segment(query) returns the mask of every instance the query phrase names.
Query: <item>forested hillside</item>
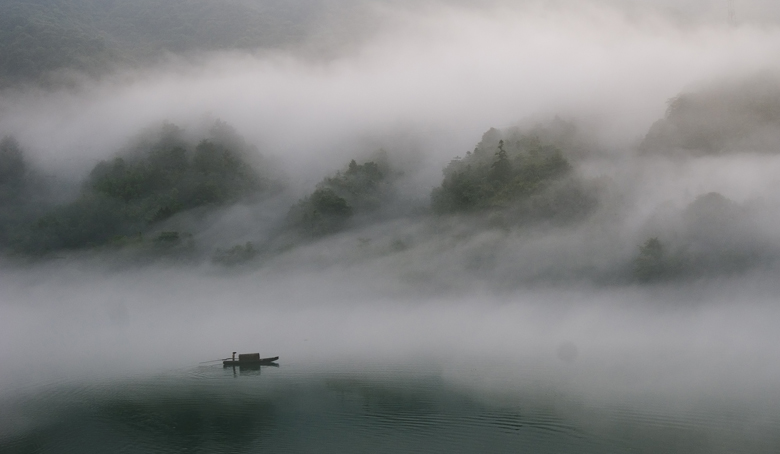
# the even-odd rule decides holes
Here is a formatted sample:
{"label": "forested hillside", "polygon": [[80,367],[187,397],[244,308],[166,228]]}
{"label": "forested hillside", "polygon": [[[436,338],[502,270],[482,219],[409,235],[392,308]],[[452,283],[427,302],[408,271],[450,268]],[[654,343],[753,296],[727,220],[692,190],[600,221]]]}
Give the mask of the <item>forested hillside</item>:
{"label": "forested hillside", "polygon": [[376,159],[359,164],[353,159],[343,171],[339,171],[334,175],[323,179],[312,193],[301,200],[288,213],[288,225],[308,236],[318,236],[339,231],[346,227],[354,214],[358,216],[375,213],[383,209],[390,203],[394,193],[393,183],[397,176],[397,171],[393,170],[387,161],[384,153],[379,153]]}
{"label": "forested hillside", "polygon": [[777,78],[771,74],[760,74],[742,81],[682,93],[670,100],[665,116],[652,125],[640,147],[645,153],[712,155],[735,152],[749,152],[776,153],[780,150],[780,87],[777,83]]}
{"label": "forested hillside", "polygon": [[491,128],[472,152],[467,152],[465,158],[457,157],[445,168],[443,181],[432,193],[432,209],[439,214],[498,211],[508,215],[514,225],[543,220],[571,221],[584,216],[595,207],[596,198],[572,172],[572,166],[558,147],[542,141],[536,134],[526,134],[515,131],[504,132]]}
{"label": "forested hillside", "polygon": [[[99,162],[91,171],[76,199],[66,204],[53,207],[32,217],[29,213],[37,213],[29,206],[31,202],[17,195],[22,191],[41,191],[46,188],[25,188],[31,185],[23,172],[25,164],[21,150],[13,139],[7,138],[2,144],[0,166],[19,168],[5,171],[0,186],[9,202],[3,225],[3,247],[18,254],[39,255],[57,251],[91,248],[111,243],[116,245],[143,241],[143,237],[161,223],[178,213],[200,207],[218,207],[270,191],[274,185],[258,161],[257,151],[245,144],[225,123],[217,122],[208,137],[194,144],[183,137],[182,130],[169,123],[150,135],[142,137],[128,149],[113,159]],[[159,243],[176,243],[180,238],[179,232],[164,232],[157,237]]]}

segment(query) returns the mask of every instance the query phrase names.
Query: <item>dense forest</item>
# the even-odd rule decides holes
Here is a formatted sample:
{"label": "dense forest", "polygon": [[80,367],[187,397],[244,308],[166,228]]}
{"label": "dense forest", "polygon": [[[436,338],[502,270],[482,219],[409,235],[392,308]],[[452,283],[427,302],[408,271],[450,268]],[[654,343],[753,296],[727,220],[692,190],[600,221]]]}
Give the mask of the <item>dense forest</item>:
{"label": "dense forest", "polygon": [[[504,232],[521,232],[542,225],[571,229],[581,228],[600,208],[603,189],[582,177],[566,146],[533,130],[488,130],[472,152],[452,160],[443,170],[441,182],[433,189],[426,207],[406,212],[396,208],[409,202],[398,196],[405,170],[381,151],[354,159],[316,184],[312,191],[277,214],[277,228],[258,233],[249,240],[226,248],[224,242],[211,244],[168,222],[181,214],[189,215],[189,229],[197,232],[201,227],[191,221],[238,203],[252,204],[285,196],[289,189],[261,155],[228,125],[218,120],[200,139],[169,123],[141,134],[109,159],[98,162],[88,173],[75,198],[65,203],[55,203],[51,193],[57,189],[26,160],[23,146],[10,136],[0,142],[0,244],[6,256],[43,258],[71,252],[104,249],[133,251],[142,256],[162,256],[189,251],[194,261],[206,254],[215,264],[234,265],[274,256],[307,244],[329,241],[329,237],[363,231],[368,226],[404,219],[435,229],[437,237],[474,237],[497,228]],[[704,193],[679,211],[649,219],[641,230],[646,236],[624,267],[628,278],[645,284],[744,272],[756,266],[771,263],[780,252],[756,220],[756,209],[732,201],[718,193]],[[387,238],[391,251],[405,251],[411,243],[401,242],[397,234]],[[452,219],[455,226],[472,225],[476,228],[469,233],[460,228],[443,227]]]}
{"label": "dense forest", "polygon": [[32,216],[31,210],[33,205],[30,201],[31,193],[36,185],[20,144],[13,137],[4,137],[0,143],[0,245],[7,246],[10,242],[12,237],[22,225],[29,221]]}
{"label": "dense forest", "polygon": [[575,176],[571,165],[556,146],[542,142],[536,134],[523,134],[513,130],[504,141],[501,131],[490,129],[473,152],[467,152],[464,158],[457,157],[445,168],[443,182],[432,192],[432,209],[438,213],[474,213],[482,211],[500,211],[507,214],[514,224],[544,220],[569,222],[587,215],[596,205],[596,199]]}
{"label": "dense forest", "polygon": [[[111,159],[99,162],[89,173],[76,199],[66,204],[52,207],[30,221],[29,217],[4,215],[4,249],[26,254],[45,254],[53,251],[89,248],[108,244],[119,245],[138,242],[172,216],[192,209],[224,206],[279,190],[279,183],[271,180],[257,153],[224,122],[216,122],[208,137],[194,143],[185,140],[183,130],[172,124],[167,124],[139,138]],[[536,135],[508,134],[507,146],[502,138],[493,145],[491,141],[502,134],[492,129],[475,150],[464,159],[455,159],[445,169],[441,185],[432,191],[428,216],[464,215],[480,217],[481,210],[497,210],[510,214],[511,223],[517,226],[536,221],[576,222],[595,207],[595,198],[575,176],[571,165],[557,147],[541,143]],[[359,164],[354,158],[341,170],[324,178],[311,192],[290,207],[279,234],[297,236],[297,241],[307,241],[348,229],[353,226],[404,215],[394,208],[405,203],[396,196],[403,170],[390,164],[387,153],[381,150]],[[21,146],[11,137],[2,142],[2,195],[7,201],[24,205],[22,194],[29,174]],[[233,250],[234,254],[250,254],[250,245]],[[8,209],[8,213],[29,211]]]}
{"label": "dense forest", "polygon": [[[123,148],[100,151],[105,160],[96,163],[72,192],[60,190],[61,182],[32,165],[24,145],[9,135],[0,140],[0,249],[5,257],[43,258],[107,249],[157,256],[187,249],[195,261],[207,257],[219,264],[261,263],[264,258],[318,244],[370,244],[404,244],[379,250],[407,251],[414,242],[431,255],[446,249],[435,242],[452,238],[452,244],[480,244],[459,260],[483,264],[481,248],[500,255],[505,244],[529,244],[538,232],[581,238],[562,257],[593,238],[589,229],[606,231],[604,266],[564,263],[589,278],[654,283],[744,272],[774,263],[780,253],[759,205],[735,201],[715,191],[696,188],[680,205],[646,214],[647,219],[630,225],[620,215],[630,203],[618,193],[632,190],[591,176],[607,173],[591,160],[590,177],[581,165],[594,154],[573,123],[556,119],[541,126],[489,129],[471,151],[436,162],[441,178],[431,181],[410,200],[401,195],[415,169],[393,158],[393,152],[366,150],[329,165],[315,179],[295,187],[227,124],[219,122],[202,134],[188,132],[170,123],[142,133]],[[114,0],[0,0],[0,88],[65,83],[68,74],[104,75],[121,68],[142,68],[169,56],[228,50],[286,49],[309,43],[336,9],[349,9],[350,1],[216,0],[122,1]],[[780,91],[775,74],[761,74],[742,80],[704,86],[680,94],[669,101],[666,112],[626,154],[638,159],[625,168],[639,168],[655,159],[691,159],[749,153],[772,155],[780,151]],[[197,235],[206,228],[197,221],[241,205],[263,206],[263,220],[270,225],[239,236]],[[380,225],[405,225],[396,233]],[[258,201],[276,200],[268,210]],[[539,258],[556,248],[545,245]]]}
{"label": "dense forest", "polygon": [[[262,168],[258,168],[256,150],[248,146],[226,123],[216,122],[208,137],[194,144],[184,140],[181,128],[167,123],[149,136],[140,139],[120,155],[108,161],[101,161],[91,170],[76,200],[64,205],[52,207],[31,222],[28,215],[6,215],[4,242],[5,249],[21,254],[41,255],[56,251],[90,248],[109,244],[118,245],[143,242],[144,235],[152,231],[164,221],[181,212],[201,207],[220,206],[272,191],[273,184]],[[25,184],[24,160],[20,147],[11,137],[2,142],[3,191],[9,199],[18,201],[16,210],[10,209],[9,213],[29,213],[23,201],[18,195]],[[158,244],[167,245],[178,243],[182,236],[179,232],[161,232],[155,239]],[[42,191],[46,188],[27,188]]]}
{"label": "dense forest", "polygon": [[301,200],[288,213],[288,224],[290,228],[297,230],[306,235],[317,236],[336,232],[345,228],[353,217],[375,213],[391,202],[394,194],[393,185],[398,171],[391,168],[386,159],[386,153],[380,152],[375,159],[359,164],[353,158],[343,171],[339,171],[334,175],[323,179],[312,193]]}

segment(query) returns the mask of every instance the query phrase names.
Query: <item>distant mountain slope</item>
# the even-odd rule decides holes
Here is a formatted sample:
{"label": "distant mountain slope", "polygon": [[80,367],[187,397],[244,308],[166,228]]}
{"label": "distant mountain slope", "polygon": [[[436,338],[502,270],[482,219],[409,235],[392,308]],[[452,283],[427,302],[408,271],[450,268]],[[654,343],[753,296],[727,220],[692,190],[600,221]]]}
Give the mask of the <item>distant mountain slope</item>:
{"label": "distant mountain slope", "polygon": [[573,167],[558,147],[542,141],[536,133],[524,133],[517,129],[502,131],[491,128],[483,136],[473,153],[468,151],[465,157],[452,160],[443,171],[444,175],[441,185],[433,190],[431,197],[432,210],[440,214],[491,212],[502,212],[515,224],[551,221],[566,223],[586,217],[597,205],[596,198],[589,187],[574,174]]}
{"label": "distant mountain slope", "polygon": [[640,147],[644,153],[701,154],[717,154],[742,151],[776,153],[780,152],[780,89],[780,77],[776,74],[762,74],[737,83],[723,84],[681,94],[670,101],[665,117],[653,124]]}
{"label": "distant mountain slope", "polygon": [[[35,169],[29,169],[20,145],[10,137],[0,142],[0,249],[28,255],[43,255],[62,250],[75,250],[102,246],[108,244],[121,245],[131,240],[138,240],[176,214],[197,208],[211,209],[266,195],[278,186],[270,177],[266,164],[255,148],[249,145],[227,124],[217,121],[206,136],[198,141],[185,140],[182,129],[167,123],[155,131],[149,131],[112,159],[97,163],[83,183],[77,199],[42,211],[30,196],[47,188],[38,186],[46,182],[35,180]],[[170,232],[162,237],[162,242],[177,242],[181,237]]]}
{"label": "distant mountain slope", "polygon": [[140,64],[168,52],[173,53],[227,49],[269,48],[293,44],[303,40],[308,30],[325,9],[322,0],[131,0],[0,0],[0,87],[18,83],[47,81],[53,71],[70,69],[97,74],[116,64]]}

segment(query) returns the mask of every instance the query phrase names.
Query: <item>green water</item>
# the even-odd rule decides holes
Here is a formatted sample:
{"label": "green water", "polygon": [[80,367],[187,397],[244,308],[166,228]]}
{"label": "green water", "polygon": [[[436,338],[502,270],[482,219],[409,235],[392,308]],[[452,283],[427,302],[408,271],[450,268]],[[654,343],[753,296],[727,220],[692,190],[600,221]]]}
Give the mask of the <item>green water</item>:
{"label": "green water", "polygon": [[[0,274],[0,453],[502,453],[780,453],[780,314],[775,283],[761,290],[753,280],[664,293],[627,289],[519,291],[511,295],[473,294],[441,298],[377,299],[344,280],[335,288],[293,276],[287,281],[250,275],[228,278],[173,271],[100,275],[76,270],[43,274]],[[198,362],[224,357],[234,350],[280,357],[279,366],[244,372]]]}
{"label": "green water", "polygon": [[[541,393],[538,383],[525,387],[523,383],[483,389],[453,383],[434,370],[350,367],[316,371],[282,363],[280,368],[264,367],[258,371],[236,371],[218,366],[203,366],[132,378],[65,381],[27,387],[4,397],[0,414],[0,453],[208,453],[219,452],[248,453],[432,453],[505,453],[760,453],[780,452],[780,417],[770,409],[724,402],[685,403],[652,399],[643,404],[614,402],[607,405],[594,404],[547,386]],[[466,372],[478,380],[479,369]]]}

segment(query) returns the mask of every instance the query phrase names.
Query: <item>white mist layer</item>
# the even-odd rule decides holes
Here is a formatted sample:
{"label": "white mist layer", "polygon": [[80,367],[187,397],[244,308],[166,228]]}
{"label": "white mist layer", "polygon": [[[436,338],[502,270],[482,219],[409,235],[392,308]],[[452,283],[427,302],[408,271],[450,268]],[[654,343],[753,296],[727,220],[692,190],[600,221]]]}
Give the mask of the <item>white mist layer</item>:
{"label": "white mist layer", "polygon": [[[468,253],[492,248],[498,257],[493,277],[532,276],[534,268],[569,269],[602,263],[628,264],[645,238],[636,233],[659,206],[670,201],[682,207],[704,193],[715,190],[741,203],[764,197],[768,206],[759,222],[773,236],[778,215],[777,157],[745,155],[673,161],[621,157],[664,112],[667,99],[698,83],[776,69],[780,32],[776,27],[703,23],[681,26],[658,15],[634,16],[607,7],[577,6],[572,9],[498,6],[485,9],[431,6],[423,10],[383,11],[386,26],[355,52],[323,63],[284,54],[216,54],[195,62],[177,62],[88,84],[75,91],[8,91],[0,96],[0,134],[14,134],[48,171],[83,173],[98,160],[111,156],[142,128],[168,120],[193,129],[207,117],[225,119],[265,154],[281,159],[290,174],[312,184],[368,148],[423,153],[430,188],[440,183],[442,164],[474,147],[484,131],[559,114],[575,120],[615,154],[584,166],[594,177],[607,176],[624,192],[582,227],[516,241],[493,231],[459,242],[422,236],[422,247],[373,263],[340,246],[358,239],[351,233],[282,256],[267,269],[220,276],[211,268],[127,270],[108,274],[71,261],[0,272],[0,394],[67,379],[82,380],[194,367],[198,362],[223,357],[234,350],[281,356],[283,366],[318,369],[346,364],[357,369],[371,363],[430,364],[449,380],[471,386],[510,388],[546,382],[596,399],[635,394],[713,394],[775,398],[779,378],[775,273],[654,289],[572,287],[512,290],[497,297],[489,281],[465,274],[461,262]],[[425,281],[430,276],[448,279],[442,293]],[[464,368],[480,368],[479,378],[461,376]],[[226,235],[220,225],[212,236]]]}
{"label": "white mist layer", "polygon": [[481,8],[433,6],[417,9],[379,10],[385,25],[355,51],[323,63],[283,54],[218,54],[204,57],[196,62],[178,62],[90,84],[76,91],[49,92],[28,90],[4,93],[0,102],[0,133],[13,134],[37,157],[37,162],[50,170],[84,170],[112,154],[140,129],[166,120],[194,128],[205,117],[218,117],[233,125],[264,153],[282,158],[291,173],[316,182],[324,169],[335,169],[364,148],[389,147],[401,141],[405,146],[424,151],[435,174],[446,161],[471,149],[485,130],[558,114],[576,120],[609,147],[624,148],[640,138],[652,122],[663,114],[665,102],[692,83],[741,75],[776,67],[775,57],[780,47],[780,30],[746,24],[732,29],[723,24],[678,25],[657,14],[629,15],[605,6],[573,5],[546,7],[535,4]]}
{"label": "white mist layer", "polygon": [[587,399],[608,401],[640,396],[719,396],[738,400],[777,397],[778,367],[776,285],[760,276],[662,289],[573,287],[528,289],[498,296],[486,289],[455,295],[426,296],[376,291],[382,279],[364,280],[349,271],[278,273],[249,273],[228,279],[200,270],[151,269],[112,274],[73,263],[53,265],[43,272],[9,272],[0,277],[0,355],[2,394],[25,392],[49,383],[100,380],[199,367],[199,362],[229,356],[231,351],[259,351],[264,356],[281,356],[281,365],[298,371],[341,370],[360,372],[379,364],[390,367],[434,370],[452,383],[495,390],[559,389]]}

